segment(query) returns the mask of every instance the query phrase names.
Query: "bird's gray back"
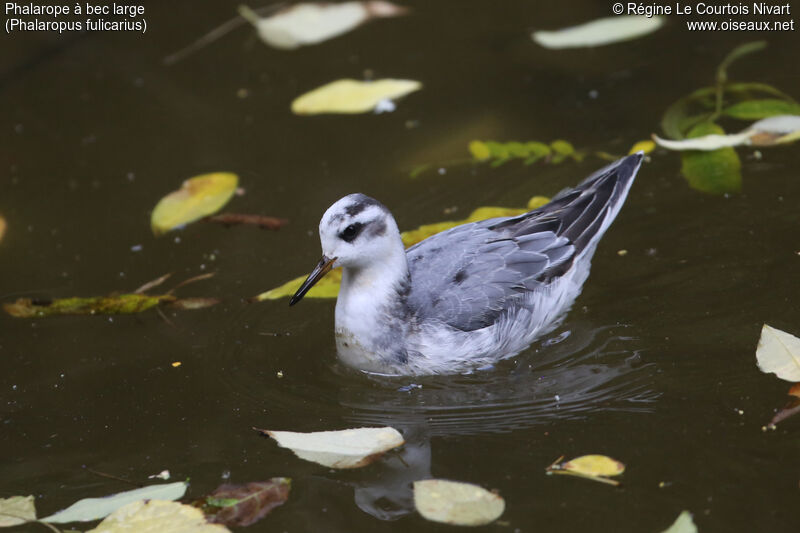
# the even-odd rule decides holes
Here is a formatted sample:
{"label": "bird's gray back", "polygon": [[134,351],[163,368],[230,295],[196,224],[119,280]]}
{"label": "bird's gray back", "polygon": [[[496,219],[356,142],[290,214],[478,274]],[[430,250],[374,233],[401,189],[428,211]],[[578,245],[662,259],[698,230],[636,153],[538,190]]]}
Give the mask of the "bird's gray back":
{"label": "bird's gray back", "polygon": [[591,254],[594,246],[610,223],[624,199],[641,161],[639,154],[624,159],[593,174],[577,187],[557,196],[545,206],[520,216],[494,219],[462,225],[433,236],[408,249],[407,254],[412,282],[408,302],[411,311],[422,320],[437,319],[457,329],[471,331],[492,325],[506,311],[525,302],[524,293],[538,289],[569,269],[573,261],[586,250]]}

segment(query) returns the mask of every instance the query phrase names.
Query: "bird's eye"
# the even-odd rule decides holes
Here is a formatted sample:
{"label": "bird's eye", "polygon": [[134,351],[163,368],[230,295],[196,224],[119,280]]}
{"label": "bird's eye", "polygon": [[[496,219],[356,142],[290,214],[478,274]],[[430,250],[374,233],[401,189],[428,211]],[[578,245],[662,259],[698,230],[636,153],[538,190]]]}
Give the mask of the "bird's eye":
{"label": "bird's eye", "polygon": [[346,227],[339,235],[341,239],[347,242],[352,242],[358,235],[363,227],[363,223],[353,223]]}

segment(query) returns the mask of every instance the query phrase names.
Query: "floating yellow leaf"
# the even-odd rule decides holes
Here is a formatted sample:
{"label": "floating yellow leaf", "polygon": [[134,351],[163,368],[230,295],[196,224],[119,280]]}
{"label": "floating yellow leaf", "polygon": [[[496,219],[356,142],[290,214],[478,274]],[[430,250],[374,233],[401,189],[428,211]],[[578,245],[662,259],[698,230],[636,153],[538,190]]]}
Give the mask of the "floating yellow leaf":
{"label": "floating yellow leaf", "polygon": [[683,511],[669,528],[661,533],[697,533],[698,530],[693,521],[691,513],[687,511]]}
{"label": "floating yellow leaf", "polygon": [[361,81],[350,79],[342,79],[327,84],[302,95],[296,98],[291,105],[292,112],[301,115],[328,113],[345,113],[352,114],[369,112],[376,108],[382,101],[396,99],[418,90],[423,86],[420,82],[412,80],[386,79],[371,81]]}
{"label": "floating yellow leaf", "polygon": [[505,510],[505,503],[502,497],[477,485],[467,483],[436,479],[415,481],[413,485],[415,509],[425,518],[432,521],[454,525],[471,526],[478,526],[488,524],[500,517]]}
{"label": "floating yellow leaf", "polygon": [[118,509],[103,520],[98,526],[86,533],[219,533],[230,532],[228,528],[218,524],[208,524],[202,510],[175,502],[158,500],[138,500]]}
{"label": "floating yellow leaf", "polygon": [[781,379],[793,382],[800,382],[800,339],[788,333],[764,324],[761,333],[756,353],[758,367],[764,373],[774,373]]}
{"label": "floating yellow leaf", "polygon": [[645,154],[649,154],[654,150],[656,145],[654,141],[650,140],[643,140],[634,144],[629,151],[629,156],[640,151],[644,152]]}
{"label": "floating yellow leaf", "polygon": [[184,225],[216,212],[228,202],[235,192],[238,184],[238,176],[234,173],[218,172],[193,177],[185,181],[180,189],[169,194],[160,200],[151,215],[151,227],[156,236],[178,227]]}
{"label": "floating yellow leaf", "polygon": [[[516,216],[544,205],[549,202],[549,198],[542,196],[535,196],[530,199],[526,208],[482,207],[475,209],[466,219],[454,221],[447,221],[420,226],[419,228],[401,233],[401,237],[405,246],[409,247],[435,234],[459,225],[491,218]],[[332,270],[324,277],[306,294],[304,298],[337,298],[341,280],[341,268]],[[303,275],[289,281],[280,286],[260,294],[252,299],[255,301],[273,300],[292,296],[300,287],[308,275]]]}
{"label": "floating yellow leaf", "polygon": [[387,451],[404,444],[404,439],[398,431],[390,427],[373,427],[342,430],[304,433],[255,429],[261,433],[270,436],[282,447],[291,449],[298,457],[332,468],[346,469],[362,467],[372,463]]}
{"label": "floating yellow leaf", "polygon": [[36,520],[36,513],[34,501],[34,496],[15,496],[7,498],[0,498],[0,527],[10,527],[23,524],[27,522]]}
{"label": "floating yellow leaf", "polygon": [[625,464],[606,456],[593,454],[578,457],[567,462],[559,463],[563,458],[563,456],[558,459],[545,470],[549,474],[563,474],[572,475],[605,483],[619,486],[619,482],[607,478],[619,475],[625,471]]}
{"label": "floating yellow leaf", "polygon": [[554,31],[537,31],[532,34],[533,40],[538,44],[549,49],[560,49],[582,47],[594,47],[634,39],[658,30],[665,21],[664,17],[657,16],[649,17],[632,15],[608,17],[591,21],[583,24]]}
{"label": "floating yellow leaf", "polygon": [[260,17],[247,6],[239,6],[239,13],[255,27],[261,39],[268,45],[281,49],[293,49],[306,45],[316,44],[349,32],[372,18],[398,16],[406,13],[407,9],[385,1],[369,1],[363,2],[351,1],[339,3],[304,3],[292,5],[268,17]]}

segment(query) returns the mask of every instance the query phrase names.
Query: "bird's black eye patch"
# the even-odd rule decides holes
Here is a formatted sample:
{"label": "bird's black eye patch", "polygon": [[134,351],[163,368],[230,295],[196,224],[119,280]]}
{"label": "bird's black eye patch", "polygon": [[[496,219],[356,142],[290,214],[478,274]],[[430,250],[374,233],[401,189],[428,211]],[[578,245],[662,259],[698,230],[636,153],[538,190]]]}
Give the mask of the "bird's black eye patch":
{"label": "bird's black eye patch", "polygon": [[346,242],[352,242],[361,232],[365,224],[358,222],[356,222],[346,227],[341,233],[340,231],[339,237]]}

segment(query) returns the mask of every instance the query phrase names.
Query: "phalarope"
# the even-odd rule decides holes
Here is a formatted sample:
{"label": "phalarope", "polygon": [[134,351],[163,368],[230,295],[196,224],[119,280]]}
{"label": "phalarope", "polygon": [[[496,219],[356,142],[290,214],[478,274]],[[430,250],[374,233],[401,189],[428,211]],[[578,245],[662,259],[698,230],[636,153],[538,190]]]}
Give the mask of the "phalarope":
{"label": "phalarope", "polygon": [[644,157],[640,151],[599,170],[574,188],[561,192],[549,204],[520,216],[493,219],[461,225],[435,235],[405,250],[394,217],[382,203],[362,194],[351,194],[335,202],[323,215],[319,227],[323,257],[289,302],[295,305],[313,285],[333,267],[344,267],[335,313],[335,333],[339,357],[347,364],[367,372],[410,375],[466,372],[519,353],[539,337],[555,328],[578,296],[590,270],[590,261],[600,239],[618,214]]}

